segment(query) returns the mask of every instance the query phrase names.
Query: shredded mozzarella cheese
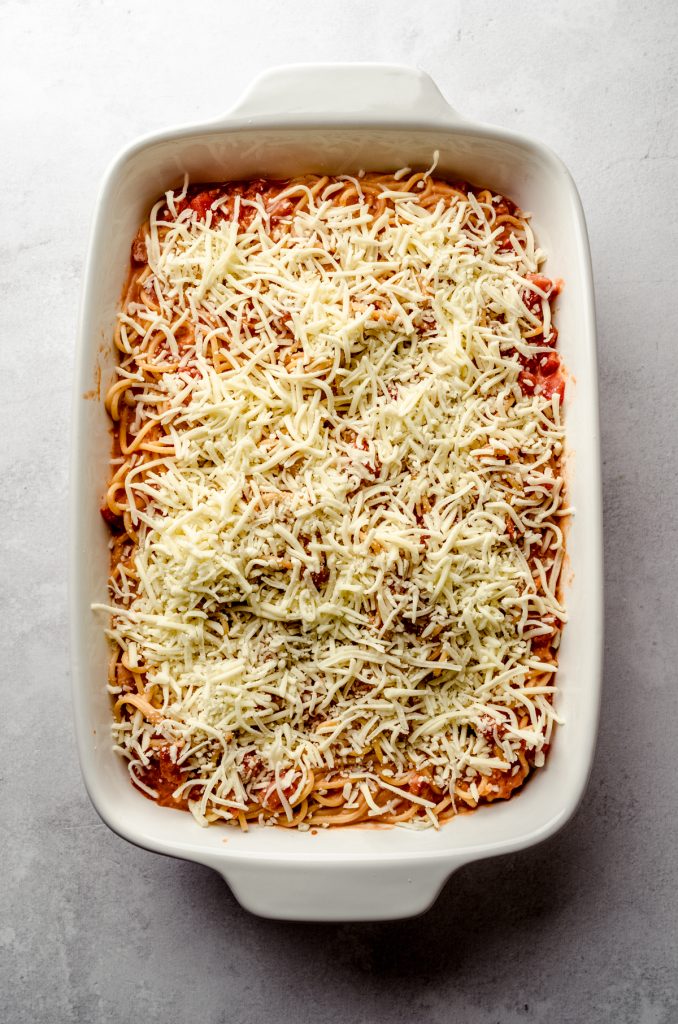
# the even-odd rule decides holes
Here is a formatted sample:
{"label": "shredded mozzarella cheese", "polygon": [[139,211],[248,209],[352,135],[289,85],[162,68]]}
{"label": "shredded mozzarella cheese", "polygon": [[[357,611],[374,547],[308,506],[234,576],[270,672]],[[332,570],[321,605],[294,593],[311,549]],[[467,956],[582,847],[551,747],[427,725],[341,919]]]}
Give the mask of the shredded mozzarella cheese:
{"label": "shredded mozzarella cheese", "polygon": [[[146,365],[161,368],[136,385],[133,431],[153,422],[172,450],[138,462],[126,475],[126,498],[138,537],[132,578],[121,572],[113,583],[111,638],[145,674],[145,685],[161,696],[152,722],[135,708],[114,726],[116,746],[141,770],[150,763],[152,737],[169,743],[186,780],[180,789],[200,823],[211,809],[228,821],[255,800],[265,805],[273,790],[287,819],[310,771],[344,768],[344,799],[367,801],[370,816],[382,813],[370,787],[377,745],[381,761],[397,772],[427,768],[436,785],[451,794],[464,779],[474,800],[483,776],[511,770],[521,749],[542,761],[556,717],[552,701],[555,659],[540,660],[531,641],[566,620],[557,589],[563,554],[564,485],[558,468],[564,437],[558,398],[522,393],[518,356],[535,350],[526,334],[551,316],[545,296],[540,319],[524,299],[537,290],[528,277],[544,261],[527,224],[508,250],[500,246],[492,203],[479,203],[474,194],[424,209],[416,192],[386,191],[390,207],[376,216],[359,197],[344,206],[332,202],[337,182],[277,222],[262,199],[237,201],[231,218],[185,210],[175,217],[174,196],[155,205],[147,239],[149,277],[120,317],[122,344],[160,338]],[[422,811],[414,823],[428,826],[435,817]],[[248,777],[248,757],[263,769]],[[415,795],[409,798],[426,810],[431,802]]]}

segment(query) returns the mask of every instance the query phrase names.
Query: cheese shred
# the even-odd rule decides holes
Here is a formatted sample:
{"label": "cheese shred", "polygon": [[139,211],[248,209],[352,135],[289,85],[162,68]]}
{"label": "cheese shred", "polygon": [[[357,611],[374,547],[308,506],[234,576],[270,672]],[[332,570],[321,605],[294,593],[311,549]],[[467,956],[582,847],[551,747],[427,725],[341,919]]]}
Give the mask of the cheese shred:
{"label": "cheese shred", "polygon": [[557,648],[566,614],[560,595],[566,508],[562,471],[564,387],[550,305],[560,287],[539,272],[544,259],[525,215],[501,195],[405,168],[395,174],[190,186],[159,199],[133,245],[133,272],[115,335],[121,366],[106,399],[117,439],[103,514],[113,528],[109,635],[114,649],[108,683],[117,703],[113,739],[144,795],[191,811],[199,823],[270,823],[301,828],[368,822],[428,827],[484,802],[508,796],[544,759],[552,739]]}

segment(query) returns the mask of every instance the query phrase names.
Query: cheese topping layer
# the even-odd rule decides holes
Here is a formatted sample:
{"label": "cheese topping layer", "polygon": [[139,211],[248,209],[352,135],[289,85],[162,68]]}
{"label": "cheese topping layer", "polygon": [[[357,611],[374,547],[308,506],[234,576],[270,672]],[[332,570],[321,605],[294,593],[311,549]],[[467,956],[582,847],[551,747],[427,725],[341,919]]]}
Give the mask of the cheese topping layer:
{"label": "cheese topping layer", "polygon": [[[310,177],[273,188],[170,192],[156,205],[135,247],[139,264],[120,318],[117,340],[122,360],[108,406],[124,429],[107,503],[111,517],[117,517],[110,631],[118,666],[109,687],[118,700],[115,739],[139,788],[158,797],[160,779],[172,779],[172,803],[187,802],[198,821],[340,823],[341,816],[436,825],[441,813],[505,795],[544,759],[556,717],[553,706],[556,651],[565,614],[556,588],[564,556],[561,391],[533,370],[554,359],[550,281],[538,274],[543,260],[525,216],[488,191],[454,188],[421,174],[409,180],[369,175],[363,179]],[[161,755],[169,772],[152,772]],[[340,805],[322,803],[340,792]]]}

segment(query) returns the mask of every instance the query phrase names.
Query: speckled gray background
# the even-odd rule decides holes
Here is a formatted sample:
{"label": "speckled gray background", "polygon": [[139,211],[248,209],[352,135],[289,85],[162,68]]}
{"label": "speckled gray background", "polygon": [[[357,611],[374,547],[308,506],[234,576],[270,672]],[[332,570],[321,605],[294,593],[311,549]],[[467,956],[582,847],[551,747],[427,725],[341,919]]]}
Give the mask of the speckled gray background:
{"label": "speckled gray background", "polygon": [[[0,909],[0,1020],[5,1024],[144,1022],[370,1024],[675,1023],[678,1019],[677,947],[678,627],[677,617],[676,300],[678,229],[677,7],[665,2],[372,0],[236,2],[7,0],[0,2],[0,201],[3,219],[0,239],[2,543],[2,695]],[[453,878],[433,910],[418,920],[394,924],[317,926],[265,922],[240,910],[219,878],[203,868],[144,853],[116,838],[98,821],[81,784],[71,730],[66,613],[67,451],[74,331],[87,229],[99,180],[110,157],[134,135],[173,123],[220,114],[258,70],[286,60],[408,61],[431,71],[452,102],[469,115],[533,134],[554,147],[570,167],[581,191],[591,230],[599,317],[605,500],[607,610],[604,707],[598,753],[586,804],[563,833],[532,851],[466,868]]]}

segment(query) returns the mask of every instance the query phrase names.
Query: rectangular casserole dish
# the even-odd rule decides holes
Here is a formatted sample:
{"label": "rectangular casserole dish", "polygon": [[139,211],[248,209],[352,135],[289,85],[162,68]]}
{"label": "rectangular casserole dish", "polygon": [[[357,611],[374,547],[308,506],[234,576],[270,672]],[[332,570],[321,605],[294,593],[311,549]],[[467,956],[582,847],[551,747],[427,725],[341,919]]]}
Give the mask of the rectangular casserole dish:
{"label": "rectangular casserole dish", "polygon": [[[473,860],[523,849],[552,835],[568,820],[583,795],[593,756],[599,704],[602,642],[602,567],[599,441],[594,309],[589,251],[581,204],[568,171],[550,150],[513,132],[471,123],[453,112],[427,74],[398,66],[357,64],[282,67],[263,74],[226,118],[152,135],[133,144],[116,159],[106,175],[98,201],[86,270],[78,342],[73,453],[71,544],[71,597],[73,688],[78,747],[86,787],[100,816],[117,834],[144,848],[208,865],[222,874],[243,906],[256,913],[281,919],[341,920],[402,918],[426,910],[452,872]],[[105,685],[109,653],[101,616],[90,611],[91,603],[105,601],[109,566],[108,531],[98,512],[106,483],[111,441],[102,388],[114,371],[113,326],[129,264],[130,242],[153,201],[164,191],[181,183],[185,172],[195,181],[287,176],[306,171],[334,173],[430,166],[435,150],[440,153],[437,175],[463,178],[506,194],[532,213],[536,238],[549,255],[545,271],[566,280],[557,311],[560,350],[569,375],[566,403],[568,489],[576,513],[569,531],[564,595],[569,614],[559,657],[557,711],[564,720],[545,765],[511,801],[485,806],[434,831],[352,828],[310,832],[258,827],[245,834],[225,826],[201,829],[190,814],[156,806],[131,787],[123,760],[110,747],[111,708]]]}

